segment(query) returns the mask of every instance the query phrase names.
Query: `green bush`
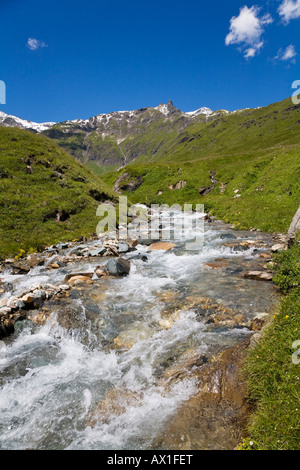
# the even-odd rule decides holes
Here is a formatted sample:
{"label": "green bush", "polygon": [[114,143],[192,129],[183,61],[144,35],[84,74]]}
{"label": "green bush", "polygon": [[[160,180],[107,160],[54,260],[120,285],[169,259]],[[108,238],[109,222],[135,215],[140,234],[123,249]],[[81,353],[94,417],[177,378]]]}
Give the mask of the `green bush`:
{"label": "green bush", "polygon": [[292,289],[300,287],[300,246],[297,242],[297,244],[293,245],[290,250],[284,251],[274,255],[275,269],[277,271],[277,275],[275,276],[274,281],[280,288],[283,293],[288,293]]}

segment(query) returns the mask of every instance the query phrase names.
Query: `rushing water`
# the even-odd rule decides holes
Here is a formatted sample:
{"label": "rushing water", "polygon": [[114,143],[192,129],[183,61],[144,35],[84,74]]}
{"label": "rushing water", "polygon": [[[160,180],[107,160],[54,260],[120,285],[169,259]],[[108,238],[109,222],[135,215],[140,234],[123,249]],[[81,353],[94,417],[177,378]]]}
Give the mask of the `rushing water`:
{"label": "rushing water", "polygon": [[[46,306],[51,312],[50,320],[41,327],[27,320],[17,323],[15,334],[2,342],[0,352],[0,449],[149,449],[182,404],[197,392],[193,376],[171,381],[166,385],[166,372],[192,354],[210,358],[217,353],[242,341],[251,333],[248,328],[238,325],[230,326],[208,323],[205,314],[194,307],[196,299],[210,298],[215,303],[242,315],[249,321],[270,310],[275,300],[272,283],[247,280],[240,276],[241,270],[259,265],[259,255],[270,243],[269,235],[252,232],[233,232],[227,225],[214,222],[205,226],[205,247],[199,252],[185,251],[185,243],[179,243],[173,251],[149,251],[146,246],[138,245],[136,253],[144,253],[148,258],[148,262],[132,258],[130,274],[123,278],[95,280],[92,285],[72,289],[70,296],[58,302],[49,302]],[[57,285],[62,283],[67,272],[89,272],[99,265],[99,259],[86,259],[54,271],[39,266],[23,277],[4,273],[5,279],[14,295],[32,285],[50,282]],[[260,248],[249,247],[247,251],[235,252],[228,244],[235,233],[238,242],[248,239],[264,241]],[[211,269],[205,263],[221,258],[225,264],[223,269]]]}

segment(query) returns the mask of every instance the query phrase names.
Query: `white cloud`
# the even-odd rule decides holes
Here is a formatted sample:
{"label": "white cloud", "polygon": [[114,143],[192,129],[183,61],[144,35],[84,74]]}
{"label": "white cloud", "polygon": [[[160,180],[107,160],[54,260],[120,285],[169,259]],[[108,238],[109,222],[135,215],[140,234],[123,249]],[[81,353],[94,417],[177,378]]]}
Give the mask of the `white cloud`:
{"label": "white cloud", "polygon": [[263,47],[263,41],[261,41],[261,42],[255,45],[255,47],[251,47],[245,50],[244,52],[244,56],[245,58],[249,58],[254,57],[259,50]]}
{"label": "white cloud", "polygon": [[43,41],[38,40],[34,38],[28,38],[27,45],[28,48],[33,51],[38,49],[41,48],[47,47],[47,43],[46,45]]}
{"label": "white cloud", "polygon": [[282,57],[281,60],[290,60],[295,58],[297,54],[294,46],[293,45],[289,45],[284,52]]}
{"label": "white cloud", "polygon": [[278,9],[279,14],[282,18],[283,22],[287,24],[293,19],[295,19],[300,18],[300,0],[284,0],[281,4]]}
{"label": "white cloud", "polygon": [[277,56],[273,59],[277,60],[286,61],[291,61],[292,63],[296,63],[296,60],[295,60],[297,53],[295,49],[294,45],[290,44],[286,49],[280,49],[277,54]]}
{"label": "white cloud", "polygon": [[226,45],[237,44],[241,44],[244,51],[244,57],[247,58],[254,57],[259,50],[263,47],[264,43],[262,40],[262,36],[264,32],[264,27],[273,22],[272,17],[268,14],[260,16],[261,7],[253,6],[249,8],[245,6],[240,9],[239,16],[230,18],[230,31],[226,37],[225,42]]}

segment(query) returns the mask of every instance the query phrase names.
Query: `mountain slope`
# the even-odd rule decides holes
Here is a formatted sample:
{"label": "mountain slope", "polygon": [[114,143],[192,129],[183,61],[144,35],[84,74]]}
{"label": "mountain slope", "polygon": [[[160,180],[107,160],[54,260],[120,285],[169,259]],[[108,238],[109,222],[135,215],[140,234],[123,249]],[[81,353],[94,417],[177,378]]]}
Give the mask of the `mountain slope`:
{"label": "mountain slope", "polygon": [[27,251],[31,248],[35,250],[56,242],[89,235],[95,232],[97,223],[96,210],[98,204],[106,200],[115,200],[115,196],[99,178],[48,139],[24,130],[1,127],[0,132],[0,258],[15,255],[20,248]]}
{"label": "mountain slope", "polygon": [[292,104],[292,100],[288,99],[264,108],[222,114],[217,117],[209,116],[201,122],[190,123],[184,130],[171,139],[165,139],[161,152],[154,154],[141,156],[133,163],[118,171],[104,176],[104,180],[124,194],[130,195],[130,199],[135,202],[158,203],[204,203],[206,210],[211,210],[219,217],[233,223],[238,227],[253,228],[269,231],[287,231],[300,202],[300,107]]}
{"label": "mountain slope", "polygon": [[43,132],[79,160],[91,167],[94,171],[102,173],[104,169],[119,168],[141,156],[151,156],[159,152],[163,152],[163,148],[168,141],[172,141],[193,121],[205,121],[206,117],[214,113],[207,108],[202,108],[194,112],[184,113],[177,109],[170,100],[167,104],[161,104],[155,108],[148,107],[133,111],[122,111],[99,115],[87,120],[66,121],[54,125]]}

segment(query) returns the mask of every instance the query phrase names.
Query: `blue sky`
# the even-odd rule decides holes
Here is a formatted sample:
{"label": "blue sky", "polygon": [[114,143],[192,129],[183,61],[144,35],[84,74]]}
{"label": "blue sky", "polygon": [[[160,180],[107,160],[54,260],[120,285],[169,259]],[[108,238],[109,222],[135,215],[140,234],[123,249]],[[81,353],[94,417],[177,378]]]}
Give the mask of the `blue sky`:
{"label": "blue sky", "polygon": [[114,0],[90,0],[86,2],[74,0],[0,0],[0,79],[6,83],[6,104],[0,104],[0,111],[34,121],[62,121],[67,119],[86,118],[102,113],[120,110],[128,110],[157,105],[170,99],[183,111],[191,111],[203,106],[213,109],[234,109],[262,106],[284,99],[292,94],[291,84],[300,78],[300,0],[274,0],[253,2],[244,0],[219,1],[179,0],[126,1]]}

